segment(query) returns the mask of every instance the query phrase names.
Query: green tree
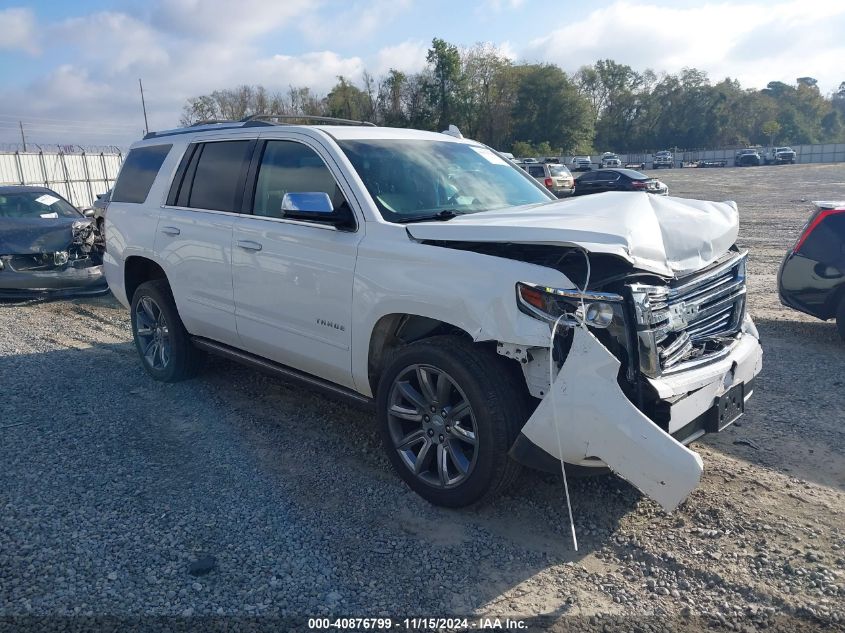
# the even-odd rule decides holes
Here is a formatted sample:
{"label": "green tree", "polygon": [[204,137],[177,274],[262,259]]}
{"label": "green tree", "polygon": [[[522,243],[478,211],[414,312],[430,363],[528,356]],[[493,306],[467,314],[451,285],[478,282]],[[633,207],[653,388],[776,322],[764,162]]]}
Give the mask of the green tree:
{"label": "green tree", "polygon": [[771,120],[763,124],[762,129],[763,134],[769,137],[769,141],[770,145],[775,145],[775,137],[780,133],[781,129],[780,125],[777,121]]}
{"label": "green tree", "polygon": [[454,95],[460,72],[460,57],[457,47],[439,38],[433,38],[431,47],[428,51],[426,59],[431,68],[434,80],[432,85],[431,98],[434,108],[439,114],[438,126],[442,129],[446,129],[450,123],[455,122],[451,120]]}

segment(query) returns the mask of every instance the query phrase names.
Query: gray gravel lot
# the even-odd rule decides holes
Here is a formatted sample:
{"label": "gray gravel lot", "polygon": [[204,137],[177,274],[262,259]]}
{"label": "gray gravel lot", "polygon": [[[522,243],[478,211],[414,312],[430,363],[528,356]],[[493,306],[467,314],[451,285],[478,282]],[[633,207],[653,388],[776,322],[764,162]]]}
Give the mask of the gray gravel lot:
{"label": "gray gravel lot", "polygon": [[[127,312],[110,297],[0,307],[0,618],[19,615],[202,616],[477,614],[526,617],[537,628],[627,629],[633,625],[675,631],[685,622],[739,629],[814,630],[824,624],[845,628],[845,349],[833,326],[781,307],[775,294],[775,276],[782,254],[795,240],[814,199],[845,198],[845,166],[798,165],[737,169],[660,171],[674,196],[737,200],[741,215],[740,243],[750,250],[750,306],[764,341],[764,367],[745,418],[728,430],[694,445],[706,463],[703,484],[679,510],[669,516],[623,481],[610,477],[579,479],[570,484],[581,551],[571,552],[562,487],[557,477],[527,472],[510,494],[485,507],[459,511],[433,508],[413,494],[390,471],[370,415],[222,360],[213,360],[198,379],[174,385],[155,383],[142,371],[131,343]],[[208,566],[193,576],[189,566],[203,557]]]}

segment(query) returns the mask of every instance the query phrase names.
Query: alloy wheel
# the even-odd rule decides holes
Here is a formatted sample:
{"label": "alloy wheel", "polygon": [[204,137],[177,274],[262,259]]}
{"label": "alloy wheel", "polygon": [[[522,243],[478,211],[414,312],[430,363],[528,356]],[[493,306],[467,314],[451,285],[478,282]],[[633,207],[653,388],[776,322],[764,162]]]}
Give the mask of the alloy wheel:
{"label": "alloy wheel", "polygon": [[135,330],[139,343],[141,354],[150,367],[156,370],[163,370],[168,366],[171,356],[171,344],[168,324],[161,308],[155,300],[148,296],[143,296],[137,304],[135,311]]}
{"label": "alloy wheel", "polygon": [[469,400],[454,379],[442,370],[430,365],[416,364],[403,369],[393,381],[388,400],[388,425],[393,445],[407,468],[419,479],[436,488],[452,488],[461,484],[470,476],[476,464],[478,452],[477,424]]}

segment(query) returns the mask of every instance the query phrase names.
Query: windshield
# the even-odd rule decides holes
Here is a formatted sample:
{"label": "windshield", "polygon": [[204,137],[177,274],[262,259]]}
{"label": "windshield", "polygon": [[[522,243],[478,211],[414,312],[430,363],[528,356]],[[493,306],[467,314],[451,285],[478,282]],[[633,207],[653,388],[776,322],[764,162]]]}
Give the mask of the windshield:
{"label": "windshield", "polygon": [[460,214],[549,202],[550,197],[516,166],[484,147],[448,141],[391,139],[387,140],[345,140],[338,143],[358,173],[385,220],[403,222],[432,217],[444,211]]}
{"label": "windshield", "polygon": [[76,208],[57,196],[49,192],[37,191],[30,192],[0,193],[0,218],[42,218],[49,219],[61,217],[73,217],[77,218],[81,215]]}

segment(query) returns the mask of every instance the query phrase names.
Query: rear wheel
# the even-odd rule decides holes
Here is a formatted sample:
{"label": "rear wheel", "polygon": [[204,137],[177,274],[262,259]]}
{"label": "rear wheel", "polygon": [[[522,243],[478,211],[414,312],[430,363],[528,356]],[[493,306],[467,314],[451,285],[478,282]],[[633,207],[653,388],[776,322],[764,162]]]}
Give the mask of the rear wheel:
{"label": "rear wheel", "polygon": [[836,315],[836,321],[839,334],[843,341],[845,341],[845,296],[843,296],[838,307]]}
{"label": "rear wheel", "polygon": [[514,480],[520,469],[519,465],[508,457],[508,451],[527,416],[526,399],[518,388],[515,373],[502,357],[455,336],[441,336],[413,343],[397,351],[389,362],[379,381],[377,396],[379,424],[385,449],[394,468],[402,479],[418,494],[433,504],[451,507],[466,506],[501,492]]}
{"label": "rear wheel", "polygon": [[194,347],[180,318],[168,284],[165,280],[153,280],[141,284],[134,293],[131,306],[131,324],[135,345],[145,369],[154,379],[165,382],[176,382],[193,377],[199,369],[204,359],[204,354]]}

